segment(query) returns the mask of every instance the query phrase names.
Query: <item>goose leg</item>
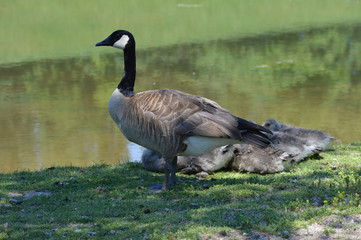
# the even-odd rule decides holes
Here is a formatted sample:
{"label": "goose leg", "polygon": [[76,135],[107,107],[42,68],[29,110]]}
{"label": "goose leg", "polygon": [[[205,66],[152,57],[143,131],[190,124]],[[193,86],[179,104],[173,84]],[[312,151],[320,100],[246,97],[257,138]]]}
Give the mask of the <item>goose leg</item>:
{"label": "goose leg", "polygon": [[171,173],[170,180],[169,184],[172,185],[176,185],[176,174],[177,160],[177,156],[175,156],[172,161],[171,166]]}
{"label": "goose leg", "polygon": [[165,158],[164,174],[165,174],[164,178],[164,182],[162,188],[162,190],[169,190],[169,182],[170,174],[172,170],[171,159],[169,158]]}
{"label": "goose leg", "polygon": [[164,174],[164,181],[162,186],[159,185],[161,184],[155,184],[147,189],[151,191],[159,193],[159,192],[170,189],[170,185],[175,185],[176,183],[176,171],[177,161],[177,157],[173,157],[173,159],[171,158],[165,158]]}

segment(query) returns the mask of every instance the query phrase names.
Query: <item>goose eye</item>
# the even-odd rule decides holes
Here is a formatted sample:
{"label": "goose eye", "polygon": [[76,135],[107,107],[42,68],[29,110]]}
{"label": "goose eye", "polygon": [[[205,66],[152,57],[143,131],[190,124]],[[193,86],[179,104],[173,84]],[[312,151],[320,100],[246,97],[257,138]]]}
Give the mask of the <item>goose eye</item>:
{"label": "goose eye", "polygon": [[110,36],[114,39],[120,39],[121,35],[119,33],[115,32]]}

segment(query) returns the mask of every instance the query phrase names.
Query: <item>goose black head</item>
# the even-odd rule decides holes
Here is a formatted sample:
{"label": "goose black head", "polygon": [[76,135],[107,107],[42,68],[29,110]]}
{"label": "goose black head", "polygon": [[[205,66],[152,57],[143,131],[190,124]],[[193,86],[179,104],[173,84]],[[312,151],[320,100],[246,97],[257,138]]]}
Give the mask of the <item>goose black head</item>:
{"label": "goose black head", "polygon": [[125,49],[130,45],[135,43],[133,35],[129,32],[124,30],[118,30],[114,32],[108,37],[104,40],[96,44],[95,46],[110,46],[124,50]]}

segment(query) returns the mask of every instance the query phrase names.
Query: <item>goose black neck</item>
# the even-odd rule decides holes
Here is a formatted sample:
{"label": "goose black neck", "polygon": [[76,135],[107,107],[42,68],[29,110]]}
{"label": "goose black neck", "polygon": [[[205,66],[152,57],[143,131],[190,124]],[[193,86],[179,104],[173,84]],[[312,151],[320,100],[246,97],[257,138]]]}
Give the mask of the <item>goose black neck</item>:
{"label": "goose black neck", "polygon": [[129,97],[134,95],[134,86],[136,74],[136,65],[135,46],[133,45],[124,49],[124,74],[122,79],[118,86],[119,91],[123,93],[124,95]]}

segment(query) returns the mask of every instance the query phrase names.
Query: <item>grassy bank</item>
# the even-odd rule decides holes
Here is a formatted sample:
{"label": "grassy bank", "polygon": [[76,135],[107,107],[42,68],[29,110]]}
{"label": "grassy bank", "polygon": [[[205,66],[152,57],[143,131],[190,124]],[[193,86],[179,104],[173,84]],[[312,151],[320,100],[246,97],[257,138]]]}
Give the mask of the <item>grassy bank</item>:
{"label": "grassy bank", "polygon": [[[36,0],[31,1],[19,0],[6,1],[1,0],[0,29],[0,64],[4,63],[51,58],[80,56],[94,54],[94,43],[100,41],[112,31],[119,28],[127,29],[133,32],[138,40],[138,47],[143,48],[164,46],[172,44],[245,37],[274,32],[306,29],[310,28],[328,26],[336,24],[356,23],[360,21],[361,2],[349,0],[320,0],[316,1],[308,0],[295,0],[291,1],[279,0],[248,0],[244,1],[232,0],[223,1],[219,0],[201,1],[197,2],[176,0],[164,1],[159,0],[145,1],[138,0],[128,1],[111,0],[104,2],[94,0],[66,1],[56,0],[52,1]],[[97,53],[102,52],[110,52],[105,49],[96,49]]]}
{"label": "grassy bank", "polygon": [[[88,168],[68,167],[51,168],[35,172],[25,171],[0,175],[0,239],[98,239],[195,239],[219,236],[225,238],[231,235],[243,236],[245,234],[251,235],[255,233],[272,234],[287,238],[297,229],[308,225],[330,215],[353,215],[361,213],[360,201],[361,181],[360,159],[361,143],[335,145],[332,151],[321,153],[321,159],[312,158],[295,166],[287,172],[265,176],[232,172],[220,172],[213,175],[211,179],[197,180],[195,176],[180,175],[179,180],[181,184],[171,191],[158,194],[149,193],[147,187],[154,183],[162,183],[163,175],[148,172],[142,169],[140,164],[128,163],[121,165],[96,165]],[[333,235],[333,225],[324,228],[324,235]]]}

